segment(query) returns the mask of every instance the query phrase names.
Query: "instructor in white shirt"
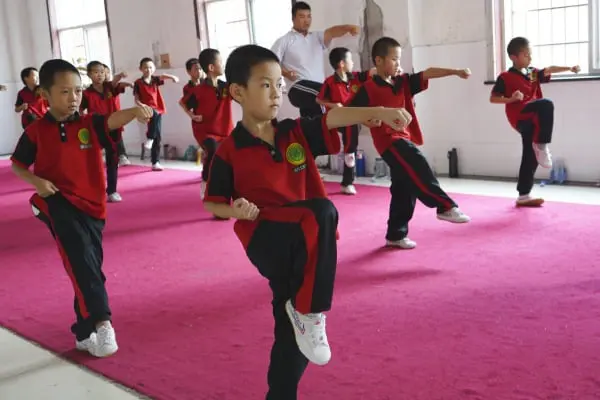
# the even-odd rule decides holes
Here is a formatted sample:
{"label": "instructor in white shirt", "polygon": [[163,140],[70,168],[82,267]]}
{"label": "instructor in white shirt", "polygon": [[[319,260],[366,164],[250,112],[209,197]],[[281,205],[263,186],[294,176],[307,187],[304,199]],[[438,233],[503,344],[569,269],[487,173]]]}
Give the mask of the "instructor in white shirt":
{"label": "instructor in white shirt", "polygon": [[288,97],[292,105],[298,108],[302,117],[311,117],[323,114],[321,106],[316,103],[316,98],[325,79],[324,62],[324,52],[328,47],[333,39],[347,34],[358,35],[360,28],[355,25],[341,25],[331,27],[324,31],[314,32],[309,32],[312,20],[310,5],[300,0],[293,5],[292,10],[293,29],[274,43],[272,50],[279,58],[281,62],[283,75],[289,88]]}

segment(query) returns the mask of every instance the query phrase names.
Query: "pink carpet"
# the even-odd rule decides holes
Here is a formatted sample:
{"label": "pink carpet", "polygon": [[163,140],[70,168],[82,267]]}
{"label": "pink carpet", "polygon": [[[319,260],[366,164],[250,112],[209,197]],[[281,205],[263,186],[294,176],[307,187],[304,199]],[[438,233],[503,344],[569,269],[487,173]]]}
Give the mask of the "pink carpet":
{"label": "pink carpet", "polygon": [[[510,199],[457,195],[456,199],[473,218],[472,224],[458,226],[436,220],[433,212],[419,205],[410,236],[420,244],[415,251],[392,251],[381,249],[389,199],[387,188],[359,187],[359,197],[332,196],[340,211],[339,271],[333,310],[329,313],[328,332],[334,356],[327,367],[310,366],[301,385],[300,399],[329,400],[576,399],[600,399],[600,207],[549,202],[543,209],[515,209]],[[125,202],[110,205],[108,226],[105,235],[105,269],[121,352],[114,357],[100,360],[75,354],[69,328],[72,321],[72,292],[49,233],[32,217],[27,201],[30,190],[11,175],[7,162],[0,164],[0,324],[123,384],[157,399],[198,400],[263,399],[272,329],[269,288],[245,258],[232,230],[231,222],[215,222],[201,209],[197,173],[180,171],[151,172],[139,167],[122,168],[121,189]]]}

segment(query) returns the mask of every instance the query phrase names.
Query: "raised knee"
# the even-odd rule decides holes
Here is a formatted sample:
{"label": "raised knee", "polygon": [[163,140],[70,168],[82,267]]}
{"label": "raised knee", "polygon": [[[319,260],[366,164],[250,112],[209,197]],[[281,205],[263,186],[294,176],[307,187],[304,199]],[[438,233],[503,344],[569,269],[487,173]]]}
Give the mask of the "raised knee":
{"label": "raised knee", "polygon": [[338,212],[335,206],[332,201],[327,198],[323,198],[319,199],[314,199],[314,211],[315,215],[318,220],[329,220],[333,219],[337,220],[338,216]]}
{"label": "raised knee", "polygon": [[543,99],[539,100],[541,106],[550,111],[554,110],[554,106],[553,102],[549,99]]}

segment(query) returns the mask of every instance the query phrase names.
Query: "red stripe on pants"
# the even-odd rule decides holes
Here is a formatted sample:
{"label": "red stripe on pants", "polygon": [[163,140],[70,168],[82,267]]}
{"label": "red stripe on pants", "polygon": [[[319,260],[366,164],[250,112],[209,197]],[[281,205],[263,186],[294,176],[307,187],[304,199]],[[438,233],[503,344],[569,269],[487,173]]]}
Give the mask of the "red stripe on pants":
{"label": "red stripe on pants", "polygon": [[39,210],[41,214],[45,215],[50,223],[59,252],[65,269],[71,281],[79,307],[80,314],[84,319],[89,317],[90,315],[85,303],[84,297],[79,287],[76,279],[74,275],[72,267],[67,254],[56,231],[54,222],[49,212],[48,206],[45,200],[35,194],[31,199],[31,204]]}
{"label": "red stripe on pants", "polygon": [[389,150],[404,169],[407,173],[409,177],[418,188],[426,195],[436,200],[440,204],[442,205],[445,210],[449,210],[453,207],[452,203],[430,191],[427,186],[420,178],[418,174],[406,160],[405,160],[394,146],[390,146]]}
{"label": "red stripe on pants", "polygon": [[311,308],[318,255],[318,242],[319,226],[311,209],[299,207],[278,207],[280,208],[266,209],[262,210],[259,218],[275,222],[295,223],[299,223],[304,236],[307,258],[303,273],[303,282],[296,295],[295,300],[295,307],[297,311],[303,314],[307,314],[311,312]]}

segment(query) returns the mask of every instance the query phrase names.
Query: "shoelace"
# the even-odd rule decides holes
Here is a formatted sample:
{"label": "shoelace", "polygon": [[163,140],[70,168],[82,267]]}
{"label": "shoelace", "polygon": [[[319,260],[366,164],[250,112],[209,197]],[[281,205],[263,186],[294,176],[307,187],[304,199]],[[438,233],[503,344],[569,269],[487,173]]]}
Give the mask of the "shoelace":
{"label": "shoelace", "polygon": [[313,342],[316,346],[328,346],[325,338],[326,316],[322,314],[312,314],[308,315],[311,325],[314,327],[310,330],[311,334],[311,338]]}

